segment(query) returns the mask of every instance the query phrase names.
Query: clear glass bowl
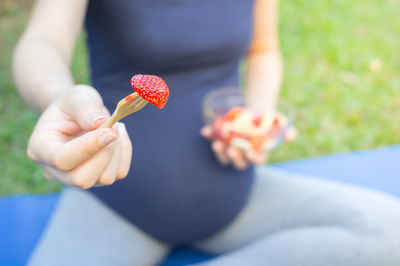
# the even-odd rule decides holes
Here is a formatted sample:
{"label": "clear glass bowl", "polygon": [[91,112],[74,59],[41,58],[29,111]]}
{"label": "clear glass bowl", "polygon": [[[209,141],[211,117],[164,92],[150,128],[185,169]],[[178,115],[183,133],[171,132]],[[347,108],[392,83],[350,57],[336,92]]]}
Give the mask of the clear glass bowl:
{"label": "clear glass bowl", "polygon": [[[211,91],[204,97],[202,105],[203,111],[203,119],[206,125],[214,126],[215,120],[223,116],[230,110],[234,107],[244,107],[245,103],[243,93],[240,88],[234,87],[226,87]],[[287,122],[273,139],[270,139],[272,144],[268,146],[264,150],[268,152],[276,148],[281,145],[284,141],[284,137],[287,131],[292,125],[290,116],[287,120]]]}
{"label": "clear glass bowl", "polygon": [[217,118],[221,117],[225,114],[232,108],[236,106],[244,106],[244,101],[243,94],[239,88],[235,87],[225,87],[227,88],[222,88],[214,90],[208,93],[203,100],[203,118],[206,125],[212,125]]}

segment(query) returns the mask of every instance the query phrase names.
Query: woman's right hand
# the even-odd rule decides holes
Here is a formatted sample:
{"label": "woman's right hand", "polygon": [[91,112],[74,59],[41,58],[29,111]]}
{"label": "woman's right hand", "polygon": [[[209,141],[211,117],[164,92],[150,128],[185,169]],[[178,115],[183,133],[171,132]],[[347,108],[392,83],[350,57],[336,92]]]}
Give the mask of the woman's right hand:
{"label": "woman's right hand", "polygon": [[118,123],[117,127],[98,129],[100,125],[104,123],[109,115],[98,92],[90,86],[78,85],[56,99],[42,114],[30,138],[27,150],[28,157],[42,166],[45,177],[51,180],[57,180],[65,184],[86,189],[96,185],[111,185],[116,181],[127,176],[130,167],[132,152],[132,144],[123,123]]}

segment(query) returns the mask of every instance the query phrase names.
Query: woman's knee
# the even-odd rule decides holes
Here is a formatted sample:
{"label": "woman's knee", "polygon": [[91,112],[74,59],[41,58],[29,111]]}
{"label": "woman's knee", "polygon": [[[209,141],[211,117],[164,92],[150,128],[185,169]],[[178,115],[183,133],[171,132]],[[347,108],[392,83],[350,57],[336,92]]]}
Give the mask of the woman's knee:
{"label": "woman's knee", "polygon": [[[374,198],[379,204],[374,206],[374,208],[370,208],[364,215],[368,224],[364,229],[361,225],[361,230],[355,233],[360,234],[362,243],[370,247],[367,252],[371,253],[368,255],[372,257],[371,261],[371,265],[400,266],[400,201],[389,196],[382,195]],[[373,264],[374,259],[374,257],[379,264]]]}

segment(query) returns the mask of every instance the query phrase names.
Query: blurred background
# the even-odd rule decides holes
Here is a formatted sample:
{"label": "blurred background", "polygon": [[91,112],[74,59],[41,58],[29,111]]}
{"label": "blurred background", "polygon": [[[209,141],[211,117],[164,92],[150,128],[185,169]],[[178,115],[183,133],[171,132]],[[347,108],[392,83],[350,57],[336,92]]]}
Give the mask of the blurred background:
{"label": "blurred background", "polygon": [[[316,1],[300,0],[281,0],[280,19],[280,35],[282,52],[285,63],[284,83],[282,92],[281,105],[295,109],[295,123],[301,134],[296,142],[284,145],[272,154],[270,162],[283,161],[334,153],[356,150],[363,150],[400,143],[400,19],[400,0],[394,0],[320,0]],[[32,3],[32,0],[0,0],[0,191],[0,195],[19,193],[42,193],[60,190],[60,185],[55,182],[50,182],[43,178],[40,167],[29,161],[25,154],[28,138],[38,118],[21,100],[15,90],[10,69],[10,62],[13,49],[27,21]],[[82,33],[77,46],[72,66],[73,73],[77,83],[89,83],[88,75],[87,52],[85,46],[85,34]]]}

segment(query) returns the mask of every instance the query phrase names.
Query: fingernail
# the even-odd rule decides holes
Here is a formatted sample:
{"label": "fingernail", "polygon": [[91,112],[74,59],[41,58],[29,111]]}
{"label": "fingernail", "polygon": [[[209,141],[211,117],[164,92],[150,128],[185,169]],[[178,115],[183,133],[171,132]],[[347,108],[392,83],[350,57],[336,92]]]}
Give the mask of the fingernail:
{"label": "fingernail", "polygon": [[91,124],[92,124],[101,119],[105,119],[106,118],[105,115],[104,115],[97,114],[93,115],[88,118],[88,122]]}
{"label": "fingernail", "polygon": [[117,123],[118,125],[118,132],[121,132],[121,134],[127,134],[127,131],[126,126],[123,122],[119,122]]}
{"label": "fingernail", "polygon": [[117,135],[111,132],[109,132],[99,138],[99,143],[103,145],[106,145],[117,139]]}

